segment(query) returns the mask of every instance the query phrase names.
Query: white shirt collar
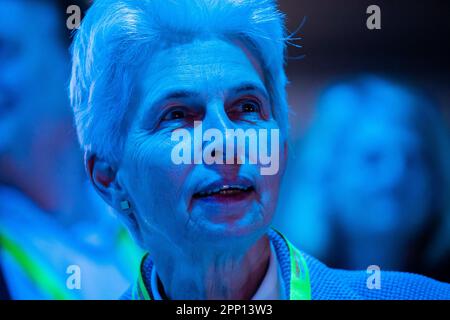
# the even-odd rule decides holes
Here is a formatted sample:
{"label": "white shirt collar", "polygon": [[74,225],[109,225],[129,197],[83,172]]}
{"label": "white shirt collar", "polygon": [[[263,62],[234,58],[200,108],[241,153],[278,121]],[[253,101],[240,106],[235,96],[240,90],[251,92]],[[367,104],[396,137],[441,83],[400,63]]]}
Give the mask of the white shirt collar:
{"label": "white shirt collar", "polygon": [[283,295],[282,286],[282,281],[281,274],[275,251],[271,243],[270,259],[268,268],[266,274],[257,291],[251,300],[280,300]]}

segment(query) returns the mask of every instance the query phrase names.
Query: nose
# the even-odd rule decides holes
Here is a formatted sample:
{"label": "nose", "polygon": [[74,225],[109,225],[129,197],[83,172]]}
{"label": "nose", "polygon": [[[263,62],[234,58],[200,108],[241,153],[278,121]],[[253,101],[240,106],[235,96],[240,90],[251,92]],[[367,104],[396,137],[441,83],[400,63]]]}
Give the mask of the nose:
{"label": "nose", "polygon": [[202,126],[204,137],[202,144],[202,149],[206,152],[205,157],[208,156],[216,160],[216,163],[208,163],[218,170],[230,172],[231,171],[238,171],[239,167],[245,160],[245,151],[236,143],[235,138],[234,131],[239,128],[236,123],[231,120],[226,112],[224,102],[218,99],[211,102],[207,107],[205,115],[203,119]]}

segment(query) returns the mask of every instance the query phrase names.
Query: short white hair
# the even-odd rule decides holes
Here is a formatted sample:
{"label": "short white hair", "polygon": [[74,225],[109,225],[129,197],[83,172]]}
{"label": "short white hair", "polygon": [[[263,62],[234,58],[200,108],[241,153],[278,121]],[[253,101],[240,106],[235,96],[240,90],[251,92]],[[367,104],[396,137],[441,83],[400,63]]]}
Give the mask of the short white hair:
{"label": "short white hair", "polygon": [[72,48],[72,72],[70,84],[70,98],[80,143],[83,149],[103,158],[116,162],[121,161],[117,151],[122,149],[126,130],[123,119],[129,106],[134,86],[134,74],[151,55],[163,45],[176,44],[178,41],[206,36],[243,40],[257,56],[263,69],[267,88],[271,99],[273,115],[280,127],[282,134],[287,138],[288,122],[288,109],[286,95],[286,87],[287,81],[284,69],[286,42],[284,22],[284,15],[279,11],[275,0],[95,0],[88,11],[75,37]]}

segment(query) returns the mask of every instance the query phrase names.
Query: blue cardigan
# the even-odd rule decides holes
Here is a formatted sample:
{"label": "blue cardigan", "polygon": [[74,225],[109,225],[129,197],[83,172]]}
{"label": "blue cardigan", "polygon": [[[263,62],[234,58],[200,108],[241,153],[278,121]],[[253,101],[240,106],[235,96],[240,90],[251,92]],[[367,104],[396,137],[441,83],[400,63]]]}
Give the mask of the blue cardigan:
{"label": "blue cardigan", "polygon": [[[370,275],[363,271],[352,271],[333,269],[328,267],[314,258],[293,248],[303,256],[309,273],[311,299],[316,300],[397,300],[450,299],[450,284],[440,282],[421,275],[399,272],[381,271],[380,289],[368,289],[367,280]],[[275,249],[284,281],[288,297],[289,296],[291,279],[291,255],[289,248],[290,244],[276,231],[270,228],[268,235]],[[142,261],[140,278],[145,291],[150,289],[150,278],[153,262],[147,257]],[[121,298],[126,299],[138,299],[144,297],[136,284],[130,288]],[[151,291],[149,291],[150,296],[151,300]]]}

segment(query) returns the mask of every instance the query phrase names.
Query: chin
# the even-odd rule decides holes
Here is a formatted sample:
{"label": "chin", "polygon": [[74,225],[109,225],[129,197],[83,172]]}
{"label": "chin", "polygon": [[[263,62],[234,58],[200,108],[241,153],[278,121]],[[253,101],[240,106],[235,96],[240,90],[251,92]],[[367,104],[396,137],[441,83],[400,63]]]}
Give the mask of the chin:
{"label": "chin", "polygon": [[193,232],[194,242],[199,240],[209,245],[213,244],[229,246],[232,242],[239,243],[240,241],[244,242],[255,241],[261,237],[268,229],[270,227],[271,217],[260,210],[250,210],[244,213],[239,212],[234,214],[230,213],[222,215],[213,214],[211,218],[211,213],[190,220],[191,226]]}

